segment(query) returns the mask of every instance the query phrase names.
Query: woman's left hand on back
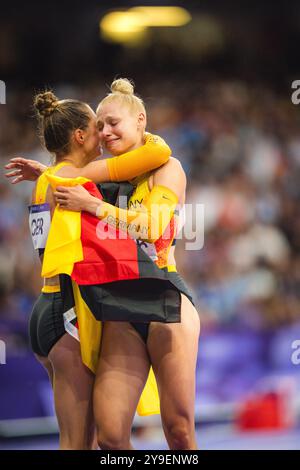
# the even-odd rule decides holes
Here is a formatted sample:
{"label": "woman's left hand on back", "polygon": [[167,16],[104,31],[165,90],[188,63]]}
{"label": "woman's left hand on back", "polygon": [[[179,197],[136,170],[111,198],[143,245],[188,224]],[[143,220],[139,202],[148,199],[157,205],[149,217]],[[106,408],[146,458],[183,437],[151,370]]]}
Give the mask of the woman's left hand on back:
{"label": "woman's left hand on back", "polygon": [[74,211],[80,211],[85,210],[88,206],[90,198],[93,198],[85,188],[80,185],[72,187],[58,186],[55,190],[54,195],[56,202],[61,208]]}

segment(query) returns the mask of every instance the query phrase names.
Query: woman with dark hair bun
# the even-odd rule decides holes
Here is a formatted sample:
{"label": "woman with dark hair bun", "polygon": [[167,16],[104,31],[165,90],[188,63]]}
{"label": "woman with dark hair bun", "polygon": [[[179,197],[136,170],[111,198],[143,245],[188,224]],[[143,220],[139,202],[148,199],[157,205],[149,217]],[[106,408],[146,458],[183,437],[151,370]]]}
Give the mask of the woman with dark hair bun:
{"label": "woman with dark hair bun", "polygon": [[[84,365],[81,360],[79,344],[76,340],[66,333],[63,314],[63,305],[60,288],[59,278],[55,276],[44,280],[42,291],[33,308],[29,323],[29,334],[31,347],[37,358],[47,370],[53,387],[55,407],[60,433],[60,449],[91,449],[94,445],[94,426],[91,396],[94,379],[93,375]],[[46,171],[58,175],[67,175],[73,164],[83,166],[94,160],[100,153],[100,142],[93,111],[87,104],[73,100],[67,100],[59,101],[51,91],[39,94],[35,97],[34,104],[39,121],[39,131],[44,144],[48,151],[54,154],[54,166]],[[42,261],[55,204],[52,192],[45,173],[38,178],[32,197],[32,204],[30,208],[30,222],[34,247],[38,250]]]}
{"label": "woman with dark hair bun", "polygon": [[[53,166],[48,168],[35,161],[18,158],[14,159],[5,168],[12,170],[6,175],[16,183],[28,179],[36,182],[32,195],[30,210],[30,224],[33,243],[42,261],[54,211],[56,205],[48,177],[52,175],[68,178],[85,177],[97,183],[116,180],[120,181],[130,179],[163,164],[170,158],[171,150],[163,140],[150,134],[145,134],[142,148],[126,152],[119,156],[108,160],[94,160],[101,155],[100,136],[95,114],[87,103],[69,99],[59,100],[50,90],[36,95],[34,103],[39,122],[39,130],[44,146],[54,157]],[[42,291],[33,308],[29,324],[29,332],[31,347],[37,358],[48,372],[53,388],[56,412],[60,433],[60,449],[90,449],[96,446],[93,415],[92,398],[94,375],[82,362],[79,342],[66,332],[64,319],[62,298],[58,276],[45,278]]]}

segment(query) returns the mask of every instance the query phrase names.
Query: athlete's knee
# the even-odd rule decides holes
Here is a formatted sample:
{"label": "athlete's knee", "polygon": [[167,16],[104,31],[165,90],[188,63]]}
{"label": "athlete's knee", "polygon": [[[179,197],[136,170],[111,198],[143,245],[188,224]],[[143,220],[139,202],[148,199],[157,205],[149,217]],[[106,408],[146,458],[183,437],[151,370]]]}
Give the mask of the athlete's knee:
{"label": "athlete's knee", "polygon": [[172,419],[170,419],[165,422],[164,425],[166,435],[169,445],[172,450],[186,450],[194,448],[195,433],[194,432],[194,424],[189,418],[181,417],[175,417]]}
{"label": "athlete's knee", "polygon": [[94,427],[82,431],[78,428],[76,432],[75,429],[65,429],[62,425],[62,429],[60,431],[60,450],[92,450],[97,448],[96,443],[95,436]]}
{"label": "athlete's knee", "polygon": [[116,430],[112,429],[109,430],[99,429],[97,433],[97,438],[98,444],[101,450],[127,450],[130,448],[130,444],[129,439],[124,437],[124,435]]}
{"label": "athlete's knee", "polygon": [[88,443],[84,441],[76,440],[61,439],[60,442],[60,450],[93,450],[97,448],[94,444],[94,442]]}

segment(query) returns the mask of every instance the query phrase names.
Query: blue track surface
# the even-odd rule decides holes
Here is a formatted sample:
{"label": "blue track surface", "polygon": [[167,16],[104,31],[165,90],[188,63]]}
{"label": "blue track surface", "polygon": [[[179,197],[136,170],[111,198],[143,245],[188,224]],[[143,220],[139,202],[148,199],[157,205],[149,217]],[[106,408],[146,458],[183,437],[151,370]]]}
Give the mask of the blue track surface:
{"label": "blue track surface", "polygon": [[[271,432],[238,432],[234,427],[226,425],[219,425],[217,426],[210,426],[198,429],[197,433],[197,437],[199,448],[205,450],[268,450],[300,450],[300,429],[287,431]],[[48,449],[58,449],[58,439],[56,435],[52,437],[40,437],[0,441],[0,450],[28,450],[33,449],[37,450]],[[167,449],[161,431],[156,431],[152,436],[140,438],[134,437],[133,442],[136,449],[147,450],[153,449],[158,450]]]}

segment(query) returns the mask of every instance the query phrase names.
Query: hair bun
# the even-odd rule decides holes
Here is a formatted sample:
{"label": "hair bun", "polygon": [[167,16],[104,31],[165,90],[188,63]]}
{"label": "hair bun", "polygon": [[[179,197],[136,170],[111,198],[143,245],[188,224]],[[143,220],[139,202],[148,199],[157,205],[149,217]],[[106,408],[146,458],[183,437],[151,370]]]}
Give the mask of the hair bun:
{"label": "hair bun", "polygon": [[128,95],[133,95],[134,93],[134,85],[132,82],[125,78],[121,78],[113,81],[111,85],[111,92],[114,93],[120,93]]}
{"label": "hair bun", "polygon": [[34,106],[40,116],[45,117],[49,117],[57,107],[59,103],[59,102],[58,98],[50,91],[46,91],[48,92],[41,93],[37,95],[36,96],[34,102]]}

